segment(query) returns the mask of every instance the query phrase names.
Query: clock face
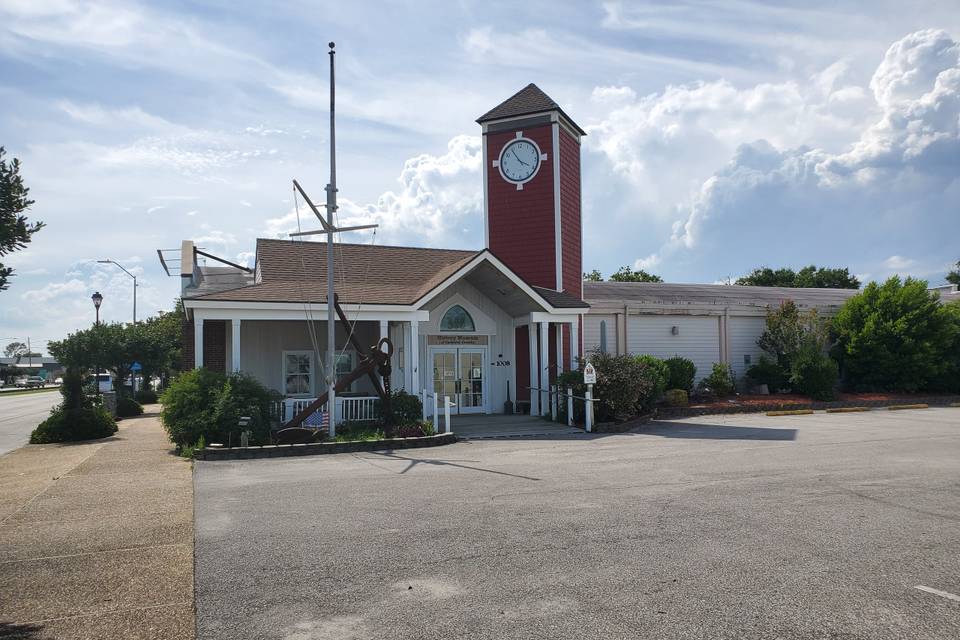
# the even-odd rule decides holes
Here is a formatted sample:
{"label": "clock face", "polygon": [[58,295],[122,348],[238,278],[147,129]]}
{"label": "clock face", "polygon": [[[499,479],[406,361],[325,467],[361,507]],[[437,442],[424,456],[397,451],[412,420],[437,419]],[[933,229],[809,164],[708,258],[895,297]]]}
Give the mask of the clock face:
{"label": "clock face", "polygon": [[502,174],[505,179],[511,182],[520,184],[529,180],[533,177],[539,167],[541,156],[539,149],[533,142],[527,139],[519,138],[507,144],[501,153],[499,165]]}

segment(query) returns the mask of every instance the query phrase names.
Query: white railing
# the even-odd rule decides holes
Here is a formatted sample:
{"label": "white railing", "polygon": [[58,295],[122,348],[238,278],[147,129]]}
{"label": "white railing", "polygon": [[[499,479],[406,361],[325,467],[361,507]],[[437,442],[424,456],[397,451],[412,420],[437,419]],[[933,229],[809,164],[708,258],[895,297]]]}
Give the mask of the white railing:
{"label": "white railing", "polygon": [[[549,416],[551,421],[558,421],[560,404],[566,400],[566,414],[568,426],[574,426],[574,401],[582,401],[585,406],[585,419],[584,430],[592,433],[595,411],[594,404],[599,400],[593,396],[593,385],[589,384],[584,396],[574,396],[571,387],[562,388],[557,385],[550,385],[550,389],[543,389],[535,387],[526,387],[533,393],[547,394],[549,406]],[[541,408],[541,415],[548,415],[545,409]]]}
{"label": "white railing", "polygon": [[[432,413],[430,414],[435,433],[449,433],[452,431],[451,426],[450,409],[457,406],[448,395],[440,396],[425,389],[421,389],[422,415],[423,420],[427,420],[428,397],[431,404],[432,402]],[[440,428],[440,412],[443,411],[443,421],[444,427],[442,431]]]}
{"label": "white railing", "polygon": [[[358,422],[378,420],[376,405],[377,396],[348,397],[336,396],[335,400],[336,408],[336,419],[335,424],[339,424],[345,421]],[[286,398],[280,404],[280,416],[281,422],[286,423],[316,400],[316,398]]]}

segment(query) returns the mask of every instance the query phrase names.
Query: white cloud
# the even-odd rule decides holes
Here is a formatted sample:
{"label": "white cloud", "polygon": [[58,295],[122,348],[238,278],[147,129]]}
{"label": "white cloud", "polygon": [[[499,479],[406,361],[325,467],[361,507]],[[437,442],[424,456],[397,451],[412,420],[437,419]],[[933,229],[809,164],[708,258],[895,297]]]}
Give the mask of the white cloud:
{"label": "white cloud", "polygon": [[893,255],[886,259],[883,264],[887,268],[893,270],[898,270],[907,269],[916,264],[915,260],[907,258],[897,255]]}

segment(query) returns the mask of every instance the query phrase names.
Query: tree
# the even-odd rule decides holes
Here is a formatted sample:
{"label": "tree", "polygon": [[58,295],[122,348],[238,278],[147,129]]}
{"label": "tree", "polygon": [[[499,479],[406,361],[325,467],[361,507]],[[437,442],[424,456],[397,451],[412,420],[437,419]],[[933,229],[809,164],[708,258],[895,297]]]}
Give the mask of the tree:
{"label": "tree", "polygon": [[598,270],[595,269],[591,271],[583,273],[583,281],[595,282],[599,282],[603,281],[602,276]]}
{"label": "tree", "polygon": [[610,276],[610,281],[621,282],[649,282],[658,283],[663,282],[662,278],[654,274],[651,274],[641,269],[634,271],[627,266],[623,266],[616,272]]}
{"label": "tree", "polygon": [[[15,158],[8,164],[4,159],[5,149],[0,145],[0,257],[25,248],[32,236],[45,225],[41,222],[28,223],[24,213],[35,201],[28,199],[29,189],[25,186],[19,173],[20,167],[19,160]],[[8,289],[8,280],[13,274],[13,269],[0,264],[0,291]]]}
{"label": "tree", "polygon": [[863,291],[847,300],[834,319],[834,331],[837,337],[834,353],[850,386],[859,390],[899,391],[912,392],[924,390],[956,389],[959,383],[955,367],[960,346],[960,313],[951,305],[941,305],[938,294],[928,291],[926,281],[894,276],[882,284],[871,282]]}
{"label": "tree", "polygon": [[4,355],[7,357],[15,357],[27,354],[28,348],[26,344],[15,340],[7,345],[4,350]]}
{"label": "tree", "polygon": [[774,269],[767,267],[756,268],[751,273],[736,280],[736,285],[807,288],[828,288],[857,289],[861,286],[859,280],[854,276],[850,274],[848,268],[829,268],[810,265],[796,272],[789,268]]}
{"label": "tree", "polygon": [[956,285],[960,285],[960,261],[957,261],[955,269],[950,271],[946,276],[946,282]]}

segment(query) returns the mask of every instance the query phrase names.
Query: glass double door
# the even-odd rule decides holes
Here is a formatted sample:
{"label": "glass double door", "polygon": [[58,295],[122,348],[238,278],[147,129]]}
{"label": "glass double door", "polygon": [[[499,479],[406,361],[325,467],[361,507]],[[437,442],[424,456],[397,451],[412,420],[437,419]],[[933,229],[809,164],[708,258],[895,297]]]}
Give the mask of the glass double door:
{"label": "glass double door", "polygon": [[484,412],[485,396],[485,383],[484,374],[485,348],[436,348],[432,350],[433,389],[439,400],[441,409],[444,395],[448,396],[458,405],[451,412],[463,414],[468,413],[480,413]]}

